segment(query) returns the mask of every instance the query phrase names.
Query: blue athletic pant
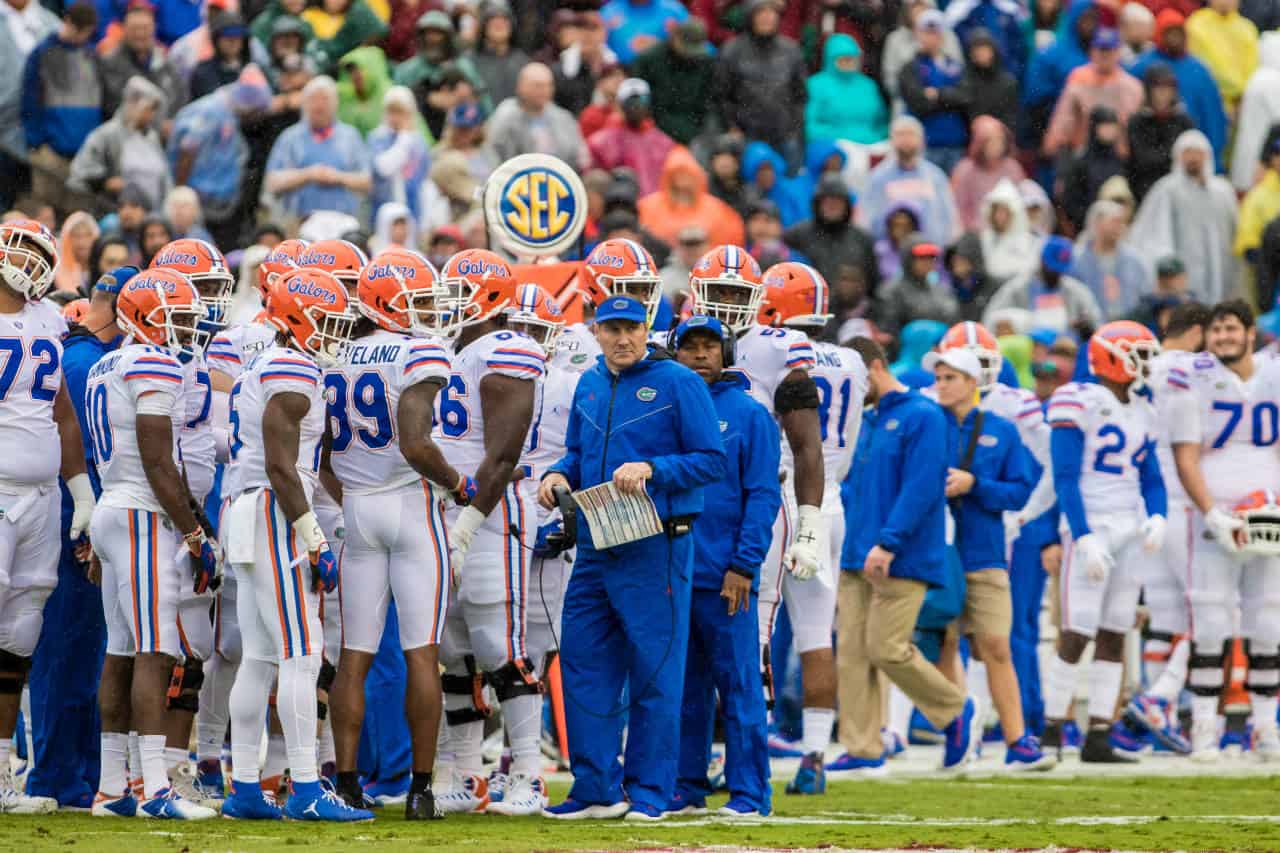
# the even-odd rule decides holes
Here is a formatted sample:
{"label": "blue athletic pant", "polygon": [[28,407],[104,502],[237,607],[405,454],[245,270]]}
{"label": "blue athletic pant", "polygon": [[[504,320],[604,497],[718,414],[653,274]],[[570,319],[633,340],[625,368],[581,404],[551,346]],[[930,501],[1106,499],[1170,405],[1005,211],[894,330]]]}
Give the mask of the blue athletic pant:
{"label": "blue athletic pant", "polygon": [[1010,584],[1013,618],[1010,640],[1011,654],[1018,680],[1026,731],[1038,735],[1044,730],[1044,704],[1041,690],[1038,651],[1040,636],[1040,613],[1047,577],[1041,565],[1040,553],[1042,546],[1039,538],[1023,535],[1014,544],[1010,569]]}

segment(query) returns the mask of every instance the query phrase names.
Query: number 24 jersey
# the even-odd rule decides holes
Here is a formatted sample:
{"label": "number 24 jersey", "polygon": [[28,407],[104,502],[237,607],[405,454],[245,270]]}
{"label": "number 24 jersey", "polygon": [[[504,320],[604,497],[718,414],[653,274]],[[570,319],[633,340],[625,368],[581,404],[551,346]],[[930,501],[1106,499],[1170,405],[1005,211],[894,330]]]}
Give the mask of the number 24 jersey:
{"label": "number 24 jersey", "polygon": [[1061,386],[1051,397],[1048,409],[1048,419],[1052,428],[1074,427],[1084,432],[1085,440],[1079,483],[1085,509],[1093,523],[1101,514],[1138,514],[1143,506],[1139,471],[1146,454],[1154,452],[1156,438],[1154,408],[1145,397],[1132,393],[1128,403],[1123,403],[1110,391],[1099,384],[1071,382]]}

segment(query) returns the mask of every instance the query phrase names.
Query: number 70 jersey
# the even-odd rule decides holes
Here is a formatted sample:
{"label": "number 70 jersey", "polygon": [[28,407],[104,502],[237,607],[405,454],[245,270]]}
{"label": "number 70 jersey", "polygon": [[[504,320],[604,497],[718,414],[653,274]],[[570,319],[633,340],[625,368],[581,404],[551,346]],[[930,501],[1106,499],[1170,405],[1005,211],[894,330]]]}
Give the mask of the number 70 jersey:
{"label": "number 70 jersey", "polygon": [[1155,415],[1153,405],[1144,397],[1131,393],[1129,403],[1123,403],[1109,390],[1098,384],[1072,382],[1061,386],[1051,397],[1048,409],[1048,420],[1052,428],[1073,427],[1083,431],[1085,439],[1079,484],[1085,510],[1092,523],[1105,514],[1136,514],[1143,507],[1139,471],[1146,455],[1155,451]]}
{"label": "number 70 jersey", "polygon": [[1231,506],[1255,490],[1280,488],[1280,374],[1280,362],[1269,356],[1254,356],[1254,373],[1246,383],[1211,354],[1200,354],[1188,366],[1169,370],[1166,388],[1155,391],[1169,393],[1170,443],[1199,443],[1201,447],[1201,471],[1214,502]]}

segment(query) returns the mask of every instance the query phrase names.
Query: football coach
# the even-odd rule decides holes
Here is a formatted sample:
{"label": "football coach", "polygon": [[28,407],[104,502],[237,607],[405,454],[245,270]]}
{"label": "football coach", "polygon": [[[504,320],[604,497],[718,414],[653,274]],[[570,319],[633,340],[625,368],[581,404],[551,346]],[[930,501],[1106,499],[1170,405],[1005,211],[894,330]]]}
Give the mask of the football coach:
{"label": "football coach", "polygon": [[[554,507],[556,487],[577,491],[610,482],[623,494],[648,493],[664,526],[661,533],[610,549],[595,549],[587,525],[579,524],[578,551],[563,608],[561,658],[573,783],[566,802],[544,810],[547,817],[566,819],[622,817],[641,821],[662,819],[675,784],[692,589],[693,521],[703,508],[702,486],[725,476],[726,463],[716,411],[704,380],[660,349],[648,350],[645,305],[628,297],[610,297],[597,309],[594,330],[603,354],[577,385],[567,427],[565,456],[543,476],[538,497],[544,507]],[[622,748],[623,714],[629,712],[624,772],[618,761]],[[630,708],[619,701],[629,686]]]}

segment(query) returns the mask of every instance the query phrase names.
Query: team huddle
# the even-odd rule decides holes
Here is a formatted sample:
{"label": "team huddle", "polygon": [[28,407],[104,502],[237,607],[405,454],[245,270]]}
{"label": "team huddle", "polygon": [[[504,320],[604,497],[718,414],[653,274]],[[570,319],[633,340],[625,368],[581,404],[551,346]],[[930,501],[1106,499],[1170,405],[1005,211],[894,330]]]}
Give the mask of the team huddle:
{"label": "team huddle", "polygon": [[[92,366],[83,397],[88,436],[83,436],[59,368],[66,323],[45,298],[58,262],[53,235],[34,221],[0,226],[0,511],[0,777],[0,812],[43,813],[57,803],[17,791],[8,771],[16,709],[59,561],[59,476],[75,504],[69,533],[89,574],[101,584],[108,648],[101,679],[101,771],[94,816],[371,821],[356,768],[367,678],[394,600],[405,658],[413,772],[405,816],[428,820],[453,811],[535,816],[548,807],[540,750],[545,665],[560,643],[561,611],[573,564],[556,501],[539,485],[563,456],[578,381],[601,353],[590,324],[594,310],[617,296],[637,300],[653,323],[662,285],[647,251],[628,239],[597,245],[578,273],[586,321],[567,325],[554,297],[489,250],[463,250],[438,270],[417,252],[392,247],[370,259],[351,242],[284,240],[258,267],[262,311],[252,323],[227,326],[235,282],[220,251],[202,240],[174,240],[127,281],[104,280],[125,343]],[[1124,708],[1124,720],[1198,760],[1214,759],[1226,642],[1247,639],[1255,752],[1280,758],[1275,699],[1280,676],[1280,457],[1280,359],[1253,350],[1252,314],[1240,303],[1175,312],[1164,349],[1137,323],[1108,323],[1088,343],[1094,382],[1065,385],[1044,411],[1034,396],[996,383],[1001,358],[993,337],[976,323],[956,326],[939,347],[976,353],[982,365],[981,409],[1010,420],[1042,470],[1023,507],[1005,515],[1006,537],[1058,502],[1063,520],[1062,637],[1045,677],[1048,750],[1062,747],[1085,647],[1093,642],[1084,760],[1121,760],[1107,741],[1121,692],[1123,636],[1133,625],[1141,594],[1150,613],[1151,685]],[[731,368],[772,419],[782,496],[758,545],[759,698],[772,692],[770,641],[780,606],[787,606],[804,679],[804,760],[788,791],[819,793],[837,702],[832,637],[845,514],[839,493],[854,458],[869,381],[864,352],[815,341],[828,320],[826,282],[809,266],[788,261],[762,273],[742,248],[721,245],[695,264],[689,280],[694,315],[680,329],[715,328],[720,368]],[[510,773],[486,775],[481,740],[497,703],[510,752]],[[1184,685],[1193,693],[1190,741],[1180,735],[1173,710]],[[1052,766],[1029,735],[1014,758],[1031,768]],[[217,478],[221,497],[215,525],[203,510]],[[81,443],[90,448],[101,489],[95,497]],[[653,348],[684,347],[676,332],[654,336]],[[220,754],[230,728],[230,781]],[[726,713],[727,731],[744,716]]]}

